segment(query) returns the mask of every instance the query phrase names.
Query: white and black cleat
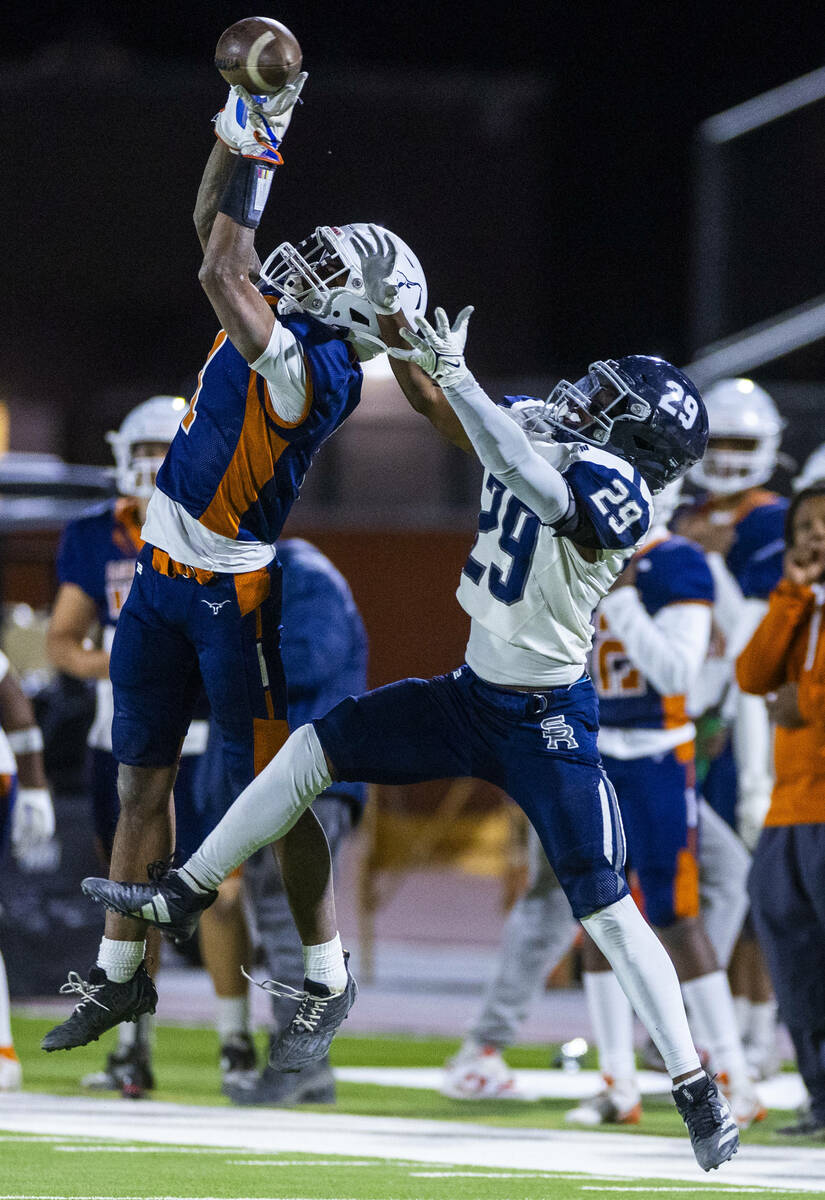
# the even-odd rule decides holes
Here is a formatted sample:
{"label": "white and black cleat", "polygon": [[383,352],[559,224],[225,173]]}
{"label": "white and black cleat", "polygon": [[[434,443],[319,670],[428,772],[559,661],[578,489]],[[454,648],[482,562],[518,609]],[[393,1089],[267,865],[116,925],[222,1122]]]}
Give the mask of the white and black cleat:
{"label": "white and black cleat", "polygon": [[702,1079],[675,1085],[672,1093],[678,1110],[687,1127],[697,1162],[704,1171],[715,1169],[728,1160],[737,1152],[739,1145],[739,1132],[728,1102],[720,1092],[713,1078],[706,1075]]}
{"label": "white and black cleat", "polygon": [[162,930],[177,940],[184,941],[194,933],[202,912],[217,900],[217,891],[196,891],[186,883],[179,871],[171,870],[161,874],[157,873],[150,883],[119,882],[99,877],[86,877],[81,884],[81,890],[88,896],[108,909],[121,915],[141,920]]}

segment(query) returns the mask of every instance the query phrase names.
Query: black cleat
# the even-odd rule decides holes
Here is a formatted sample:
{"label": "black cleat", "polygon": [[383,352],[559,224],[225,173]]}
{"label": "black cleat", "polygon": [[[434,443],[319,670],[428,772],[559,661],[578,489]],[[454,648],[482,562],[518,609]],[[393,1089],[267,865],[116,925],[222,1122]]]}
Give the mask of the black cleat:
{"label": "black cleat", "polygon": [[251,1087],[257,1079],[257,1058],[254,1043],[250,1033],[236,1033],[227,1038],[220,1046],[219,1063],[222,1079],[222,1091],[229,1096],[231,1089],[242,1089]]}
{"label": "black cleat", "polygon": [[713,1078],[706,1076],[689,1084],[676,1084],[672,1093],[678,1110],[687,1127],[696,1159],[701,1168],[706,1171],[717,1168],[732,1157],[737,1151],[739,1146],[738,1128],[725,1098],[720,1093]]}
{"label": "black cleat", "polygon": [[291,1107],[303,1104],[334,1104],[336,1099],[335,1081],[327,1055],[323,1058],[296,1072],[278,1072],[268,1065],[255,1080],[251,1087],[235,1088],[224,1086],[223,1090],[234,1105],[247,1106]]}
{"label": "black cleat", "polygon": [[105,1067],[100,1071],[87,1074],[81,1080],[81,1087],[95,1091],[121,1091],[126,1094],[127,1088],[134,1089],[137,1085],[141,1094],[154,1089],[155,1083],[148,1051],[144,1046],[137,1049],[131,1047],[126,1050],[116,1049],[107,1056]]}
{"label": "black cleat", "polygon": [[218,895],[217,891],[197,892],[185,883],[179,871],[170,870],[146,883],[118,882],[96,877],[86,877],[81,884],[81,890],[88,896],[108,909],[121,915],[145,921],[169,934],[177,940],[186,940],[194,933],[202,912],[214,902]]}
{"label": "black cleat", "polygon": [[100,1035],[123,1021],[133,1021],[144,1013],[155,1013],[157,994],[154,984],[142,962],[131,980],[120,983],[109,980],[101,968],[94,966],[90,969],[88,981],[82,981],[76,972],[69,972],[68,982],[59,988],[62,994],[78,993],[83,997],[66,1021],[55,1027],[46,1034],[41,1044],[43,1049],[48,1052],[81,1046],[97,1040]]}
{"label": "black cleat", "polygon": [[345,951],[344,956],[347,972],[347,985],[341,993],[332,994],[326,986],[307,979],[303,991],[271,980],[257,984],[272,995],[300,1002],[298,1008],[289,1025],[272,1044],[269,1059],[270,1066],[279,1072],[295,1072],[324,1058],[339,1027],[346,1018],[358,994],[357,984],[348,968],[349,953]]}

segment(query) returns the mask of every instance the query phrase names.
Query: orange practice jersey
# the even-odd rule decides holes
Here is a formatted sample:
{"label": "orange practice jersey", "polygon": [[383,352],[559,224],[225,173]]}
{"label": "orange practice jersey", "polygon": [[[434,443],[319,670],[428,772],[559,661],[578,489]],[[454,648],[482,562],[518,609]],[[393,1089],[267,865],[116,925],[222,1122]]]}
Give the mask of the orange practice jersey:
{"label": "orange practice jersey", "polygon": [[805,725],[798,729],[777,728],[775,742],[775,769],[776,779],[766,825],[775,826],[825,822],[825,623],[823,619],[824,587],[814,589],[800,586],[783,579],[770,595],[768,611],[737,662],[737,679],[743,691],[759,695],[771,694],[787,681],[798,684],[798,706]]}

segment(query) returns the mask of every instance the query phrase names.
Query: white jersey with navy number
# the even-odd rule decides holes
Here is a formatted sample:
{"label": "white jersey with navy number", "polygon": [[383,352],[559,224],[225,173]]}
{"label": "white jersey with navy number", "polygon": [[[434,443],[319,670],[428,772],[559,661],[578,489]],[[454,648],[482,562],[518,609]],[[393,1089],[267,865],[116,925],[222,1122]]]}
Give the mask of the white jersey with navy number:
{"label": "white jersey with navy number", "polygon": [[[477,537],[464,568],[456,597],[473,620],[465,659],[474,672],[490,682],[519,687],[548,688],[570,684],[582,675],[592,640],[591,614],[607,593],[630,554],[644,538],[652,522],[653,502],[648,488],[635,468],[616,456],[581,443],[534,443],[535,449],[563,474],[575,501],[580,520],[573,541],[542,522],[489,472],[484,479]],[[595,561],[589,561],[576,546],[585,546],[596,551]]]}

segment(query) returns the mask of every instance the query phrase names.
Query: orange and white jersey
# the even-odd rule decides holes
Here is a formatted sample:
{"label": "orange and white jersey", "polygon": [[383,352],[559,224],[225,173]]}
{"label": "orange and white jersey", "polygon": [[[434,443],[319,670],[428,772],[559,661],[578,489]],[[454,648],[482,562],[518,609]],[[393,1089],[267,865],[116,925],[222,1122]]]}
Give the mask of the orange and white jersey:
{"label": "orange and white jersey", "polygon": [[686,709],[686,692],[702,668],[709,644],[714,593],[713,580],[701,548],[662,529],[654,530],[647,544],[636,554],[637,586],[616,589],[604,599],[594,615],[595,635],[589,664],[600,705],[599,749],[611,757],[625,759],[654,755],[691,741],[695,732]]}
{"label": "orange and white jersey", "polygon": [[275,544],[315,452],[359,403],[363,375],[354,353],[340,332],[302,313],[277,316],[268,348],[251,366],[221,330],[199,375],[197,388],[159,472],[142,533],[145,540],[177,561],[196,568],[223,573],[242,573],[265,566],[275,557]]}

